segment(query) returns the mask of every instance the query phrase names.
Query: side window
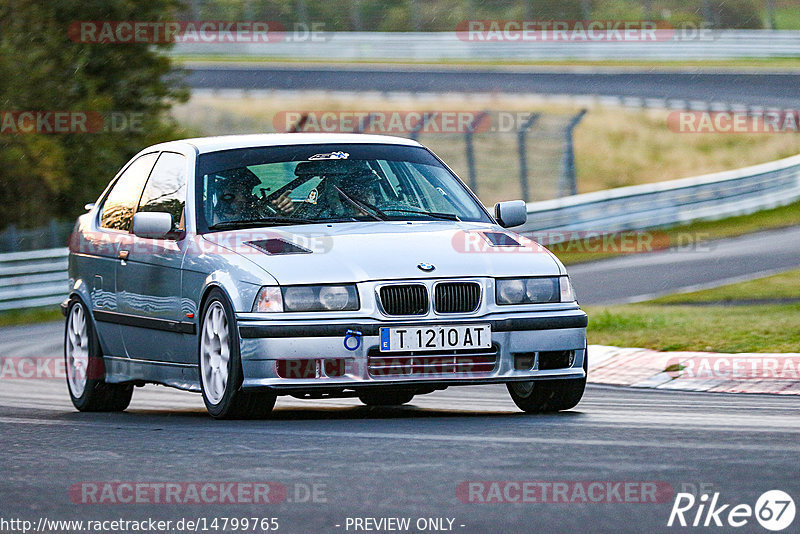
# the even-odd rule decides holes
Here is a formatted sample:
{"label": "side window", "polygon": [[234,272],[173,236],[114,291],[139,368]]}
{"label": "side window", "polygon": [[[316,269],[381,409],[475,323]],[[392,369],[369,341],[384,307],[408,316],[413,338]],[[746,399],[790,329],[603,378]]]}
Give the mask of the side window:
{"label": "side window", "polygon": [[187,162],[185,156],[176,153],[164,152],[159,157],[152,172],[142,195],[138,210],[144,212],[160,212],[171,213],[175,229],[184,230],[183,214],[185,205],[187,181],[186,170]]}
{"label": "side window", "polygon": [[104,201],[101,218],[101,227],[111,229],[126,231],[130,229],[132,217],[143,188],[158,154],[152,153],[141,156],[135,160],[122,174]]}

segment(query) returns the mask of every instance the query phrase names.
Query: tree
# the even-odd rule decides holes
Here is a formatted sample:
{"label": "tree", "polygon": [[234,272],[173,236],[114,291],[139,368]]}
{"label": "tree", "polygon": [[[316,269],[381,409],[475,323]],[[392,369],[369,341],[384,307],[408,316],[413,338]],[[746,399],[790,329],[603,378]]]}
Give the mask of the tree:
{"label": "tree", "polygon": [[[149,144],[180,137],[180,131],[167,115],[172,103],[185,100],[189,94],[180,84],[180,71],[175,71],[163,51],[170,45],[84,43],[71,41],[68,32],[70,24],[79,21],[162,21],[172,18],[180,5],[177,0],[83,0],[4,0],[0,5],[0,111],[7,119],[10,113],[28,111],[42,113],[57,111],[77,112],[91,117],[104,116],[104,130],[96,133],[0,133],[0,228],[12,223],[24,227],[39,226],[51,218],[73,218],[82,211],[83,204],[94,200],[122,165],[134,154]],[[108,131],[111,113],[117,118],[119,131]],[[133,128],[121,124],[131,119],[141,122]]]}

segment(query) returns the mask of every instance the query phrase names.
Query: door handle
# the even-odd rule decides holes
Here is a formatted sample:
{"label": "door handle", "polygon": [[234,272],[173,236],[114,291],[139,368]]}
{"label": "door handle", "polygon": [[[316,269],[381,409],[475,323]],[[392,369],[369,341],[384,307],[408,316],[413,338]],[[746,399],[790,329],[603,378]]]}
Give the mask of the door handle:
{"label": "door handle", "polygon": [[120,250],[119,253],[119,259],[123,261],[127,261],[129,256],[129,251],[127,250]]}

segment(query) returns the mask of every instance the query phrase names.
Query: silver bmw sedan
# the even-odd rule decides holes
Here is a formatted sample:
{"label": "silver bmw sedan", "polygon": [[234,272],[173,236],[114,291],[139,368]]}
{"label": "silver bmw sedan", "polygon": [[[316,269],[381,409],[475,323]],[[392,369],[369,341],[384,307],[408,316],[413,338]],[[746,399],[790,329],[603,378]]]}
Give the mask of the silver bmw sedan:
{"label": "silver bmw sedan", "polygon": [[129,405],[135,387],[155,383],[201,393],[209,413],[216,418],[255,418],[269,415],[279,394],[304,398],[357,397],[367,405],[402,405],[416,396],[453,386],[504,383],[517,407],[531,413],[571,409],[581,400],[586,382],[586,314],[579,308],[564,266],[544,246],[506,229],[526,223],[526,207],[522,201],[500,202],[491,213],[435,154],[415,141],[396,137],[349,134],[266,134],[180,140],[148,147],[126,164],[95,203],[78,220],[70,242],[70,297],[61,305],[66,317],[65,354],[69,394],[80,411],[121,411]]}

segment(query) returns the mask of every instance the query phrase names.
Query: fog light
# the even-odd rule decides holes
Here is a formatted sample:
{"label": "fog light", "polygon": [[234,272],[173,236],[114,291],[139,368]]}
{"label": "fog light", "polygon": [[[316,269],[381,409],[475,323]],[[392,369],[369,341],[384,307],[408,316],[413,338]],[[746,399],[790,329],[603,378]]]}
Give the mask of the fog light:
{"label": "fog light", "polygon": [[278,360],[276,372],[280,378],[293,379],[308,379],[317,377],[317,360],[313,359],[293,359],[289,360]]}
{"label": "fog light", "polygon": [[531,370],[534,366],[536,354],[534,351],[529,353],[514,353],[514,370]]}
{"label": "fog light", "polygon": [[575,356],[575,351],[543,351],[539,353],[539,370],[551,370],[571,367],[574,362]]}

